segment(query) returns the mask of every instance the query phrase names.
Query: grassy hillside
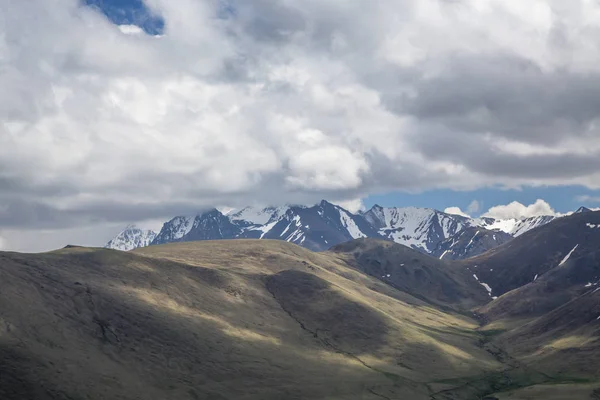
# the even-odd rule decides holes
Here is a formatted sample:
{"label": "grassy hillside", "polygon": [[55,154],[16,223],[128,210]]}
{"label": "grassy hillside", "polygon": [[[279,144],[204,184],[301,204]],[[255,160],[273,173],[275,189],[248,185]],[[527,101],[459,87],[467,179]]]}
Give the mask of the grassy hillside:
{"label": "grassy hillside", "polygon": [[499,373],[505,366],[482,347],[476,321],[459,313],[441,309],[425,298],[416,298],[352,267],[337,253],[315,253],[281,241],[226,241],[170,244],[126,253],[101,249],[71,248],[39,255],[0,253],[0,399],[427,399],[462,385],[463,380]]}
{"label": "grassy hillside", "polygon": [[[566,382],[572,381],[600,381],[600,309],[600,291],[591,290],[581,296],[537,318],[522,319],[520,324],[498,336],[495,342],[527,365],[550,376],[554,380]],[[500,320],[500,324],[508,320]]]}
{"label": "grassy hillside", "polygon": [[449,263],[421,253],[405,246],[393,242],[370,239],[361,239],[341,244],[333,247],[330,251],[336,254],[349,265],[356,269],[383,281],[400,290],[443,308],[453,307],[457,309],[467,310],[475,306],[487,303],[491,300],[489,294],[467,269],[450,267]]}

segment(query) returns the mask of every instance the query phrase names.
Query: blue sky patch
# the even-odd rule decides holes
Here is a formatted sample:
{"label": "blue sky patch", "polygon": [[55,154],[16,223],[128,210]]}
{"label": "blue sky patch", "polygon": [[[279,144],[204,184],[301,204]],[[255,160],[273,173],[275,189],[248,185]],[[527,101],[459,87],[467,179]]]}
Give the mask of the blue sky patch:
{"label": "blue sky patch", "polygon": [[85,5],[96,9],[103,13],[110,21],[118,25],[136,25],[142,28],[146,33],[154,35],[163,33],[164,29],[164,20],[159,16],[153,14],[146,6],[143,1],[139,0],[82,0]]}
{"label": "blue sky patch", "polygon": [[593,207],[600,207],[600,191],[594,191],[581,186],[547,186],[545,187],[525,187],[520,190],[505,190],[498,188],[489,188],[471,191],[435,190],[414,194],[400,192],[380,195],[374,195],[367,197],[364,201],[365,206],[369,208],[376,204],[389,207],[403,207],[414,206],[432,208],[443,210],[448,207],[456,206],[465,211],[474,199],[480,203],[480,211],[471,216],[478,216],[494,206],[499,205],[504,205],[517,201],[525,205],[533,204],[538,199],[542,199],[549,203],[556,211],[563,213],[577,210],[580,206]]}

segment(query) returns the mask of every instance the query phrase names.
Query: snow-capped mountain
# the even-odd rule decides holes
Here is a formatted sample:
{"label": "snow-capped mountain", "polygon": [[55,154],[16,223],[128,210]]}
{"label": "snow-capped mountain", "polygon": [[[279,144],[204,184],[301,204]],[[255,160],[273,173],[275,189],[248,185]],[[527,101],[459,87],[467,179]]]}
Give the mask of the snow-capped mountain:
{"label": "snow-capped mountain", "polygon": [[195,217],[178,216],[169,221],[165,223],[160,231],[156,236],[152,244],[159,244],[172,242],[179,241],[191,230],[194,223]]}
{"label": "snow-capped mountain", "polygon": [[164,224],[160,232],[151,244],[161,244],[180,241],[211,240],[242,238],[283,240],[303,246],[313,250],[323,250],[342,242],[363,237],[379,237],[377,231],[367,222],[363,216],[352,214],[343,208],[324,201],[312,207],[298,206],[272,207],[261,209],[248,207],[236,212],[226,215],[215,209],[198,215],[194,217],[176,217]]}
{"label": "snow-capped mountain", "polygon": [[139,247],[145,247],[151,244],[157,235],[153,230],[143,230],[133,225],[129,225],[113,239],[107,243],[106,248],[124,251],[129,251]]}
{"label": "snow-capped mountain", "polygon": [[[432,209],[411,207],[401,208],[386,208],[376,205],[367,211],[355,214],[324,200],[312,207],[292,205],[262,208],[248,207],[225,214],[215,209],[193,216],[178,216],[165,223],[158,234],[144,236],[136,231],[129,232],[125,231],[109,242],[108,247],[124,250],[130,250],[137,247],[183,241],[233,239],[237,238],[285,240],[316,251],[324,250],[343,242],[364,237],[384,239],[408,246],[421,252],[439,257],[448,249],[444,259],[464,258],[478,254],[503,243],[509,238],[518,236],[529,230],[547,223],[556,218],[551,216],[534,217],[520,220],[501,220],[487,217],[474,219],[442,212]],[[476,246],[458,235],[470,228],[482,228],[492,234],[476,239]]]}
{"label": "snow-capped mountain", "polygon": [[163,225],[162,229],[151,244],[154,245],[183,241],[212,240],[231,239],[239,237],[243,231],[242,227],[235,223],[229,218],[216,209],[206,212],[193,217],[186,217],[182,216],[176,217]]}
{"label": "snow-capped mountain", "polygon": [[265,225],[269,228],[262,237],[266,239],[279,239],[298,244],[313,250],[325,250],[336,244],[354,239],[366,237],[379,237],[377,230],[370,225],[362,215],[353,214],[339,206],[330,203],[325,200],[317,205],[310,207],[295,206],[289,208],[285,214],[278,220],[273,219],[270,224]]}
{"label": "snow-capped mountain", "polygon": [[362,215],[374,226],[382,237],[426,253],[434,252],[440,242],[455,235],[466,227],[471,226],[470,220],[465,217],[447,214],[436,210],[430,209],[410,207],[406,208],[386,208],[376,205]]}

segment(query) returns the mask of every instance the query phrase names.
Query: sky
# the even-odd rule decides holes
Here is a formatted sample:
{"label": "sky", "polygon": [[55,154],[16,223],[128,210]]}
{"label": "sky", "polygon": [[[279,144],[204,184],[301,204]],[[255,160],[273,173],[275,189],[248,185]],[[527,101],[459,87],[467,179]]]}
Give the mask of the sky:
{"label": "sky", "polygon": [[520,216],[567,213],[581,206],[600,207],[600,4],[594,0],[402,0],[86,0],[0,0],[0,250],[41,251],[73,244],[101,246],[129,222],[156,226],[176,215],[189,215],[214,206],[313,204],[324,198],[356,210],[374,205],[430,207],[473,215]]}

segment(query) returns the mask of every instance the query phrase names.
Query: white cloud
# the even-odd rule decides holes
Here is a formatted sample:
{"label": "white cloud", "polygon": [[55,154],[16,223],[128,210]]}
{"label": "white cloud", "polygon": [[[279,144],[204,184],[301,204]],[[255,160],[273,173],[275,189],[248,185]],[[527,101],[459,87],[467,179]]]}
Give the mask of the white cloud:
{"label": "white cloud", "polygon": [[469,218],[472,218],[468,214],[464,212],[458,207],[449,207],[444,210],[445,213],[453,215],[457,215]]}
{"label": "white cloud", "polygon": [[353,213],[356,213],[365,210],[365,206],[362,200],[363,199],[357,198],[359,199],[355,199],[343,201],[330,201],[334,204],[336,204],[349,211]]}
{"label": "white cloud", "polygon": [[136,35],[143,34],[144,30],[138,26],[136,25],[119,25],[118,28],[120,29],[122,33],[127,34]]}
{"label": "white cloud", "polygon": [[463,211],[461,208],[457,207],[449,207],[444,210],[445,213],[455,215],[463,216],[469,218],[474,214],[478,213],[480,209],[481,205],[479,201],[475,200],[473,200],[468,206],[466,211]]}
{"label": "white cloud", "polygon": [[475,200],[473,200],[469,205],[466,212],[471,215],[475,214],[479,212],[481,208],[481,205],[479,201]]}
{"label": "white cloud", "polygon": [[499,205],[491,208],[482,216],[502,219],[518,219],[545,215],[560,216],[561,214],[556,212],[547,202],[539,198],[535,203],[527,206],[515,201],[507,205]]}
{"label": "white cloud", "polygon": [[[34,235],[26,229],[52,229],[64,244],[72,239],[74,227],[126,223],[136,219],[159,219],[219,204],[238,207],[251,203],[311,203],[323,198],[351,200],[376,192],[443,188],[470,189],[491,185],[578,184],[600,188],[600,145],[597,121],[600,55],[595,42],[600,30],[600,5],[590,1],[534,1],[500,0],[449,2],[426,0],[337,1],[331,0],[231,2],[236,11],[226,18],[217,18],[219,2],[204,0],[146,0],[146,4],[165,19],[165,32],[159,37],[143,34],[136,26],[113,26],[102,14],[73,0],[0,0],[0,203],[9,207],[0,211],[0,227]],[[107,239],[97,234],[97,245]]]}

